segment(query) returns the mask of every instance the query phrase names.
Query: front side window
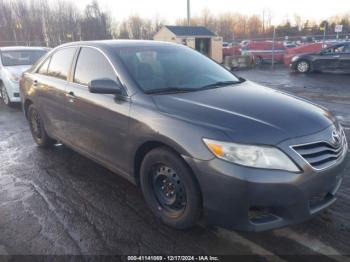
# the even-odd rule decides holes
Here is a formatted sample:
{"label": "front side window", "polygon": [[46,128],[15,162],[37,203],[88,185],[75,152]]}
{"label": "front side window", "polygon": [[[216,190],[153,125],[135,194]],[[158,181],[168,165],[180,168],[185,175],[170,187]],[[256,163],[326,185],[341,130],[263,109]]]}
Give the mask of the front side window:
{"label": "front side window", "polygon": [[83,85],[88,85],[92,80],[101,79],[105,79],[116,80],[116,76],[114,71],[111,65],[102,53],[92,48],[85,47],[81,49],[76,66],[74,78],[74,82]]}
{"label": "front side window", "polygon": [[37,60],[43,56],[46,52],[45,50],[17,50],[13,51],[2,51],[1,54],[1,58],[3,66],[13,66],[30,65],[34,64]]}
{"label": "front side window", "polygon": [[333,47],[325,49],[323,53],[326,54],[336,54],[345,52],[345,46],[336,46],[338,47]]}
{"label": "front side window", "polygon": [[48,71],[48,68],[51,58],[47,58],[49,59],[45,59],[47,60],[42,64],[37,72],[40,74],[47,75]]}
{"label": "front side window", "polygon": [[334,49],[334,53],[343,53],[345,49],[345,46],[340,46]]}
{"label": "front side window", "polygon": [[124,64],[135,81],[145,93],[151,93],[174,90],[191,91],[195,91],[211,87],[217,87],[237,83],[241,81],[231,73],[213,61],[201,54],[189,48],[178,46],[154,47],[144,46],[146,47],[134,47],[116,48],[115,53]]}
{"label": "front side window", "polygon": [[67,79],[71,66],[76,50],[76,48],[65,48],[60,50],[59,50],[52,55],[50,65],[49,63],[48,75],[54,77],[65,80],[67,80]]}
{"label": "front side window", "polygon": [[349,54],[350,54],[350,45],[346,45],[344,49],[344,53]]}

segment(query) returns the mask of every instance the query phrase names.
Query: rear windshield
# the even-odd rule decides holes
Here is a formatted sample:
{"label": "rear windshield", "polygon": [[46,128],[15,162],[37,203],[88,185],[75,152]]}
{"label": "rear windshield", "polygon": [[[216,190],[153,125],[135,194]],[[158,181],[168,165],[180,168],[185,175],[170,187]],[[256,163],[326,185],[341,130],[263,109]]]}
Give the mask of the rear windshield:
{"label": "rear windshield", "polygon": [[117,48],[115,51],[117,55],[124,64],[133,78],[142,90],[147,93],[156,90],[164,90],[178,88],[195,91],[199,90],[206,86],[219,82],[239,82],[239,79],[221,66],[205,56],[187,47],[178,46],[156,47],[144,46],[146,47],[133,47]]}
{"label": "rear windshield", "polygon": [[16,50],[14,51],[2,51],[1,54],[1,58],[3,66],[14,66],[27,65],[31,65],[33,64],[47,52],[43,50]]}

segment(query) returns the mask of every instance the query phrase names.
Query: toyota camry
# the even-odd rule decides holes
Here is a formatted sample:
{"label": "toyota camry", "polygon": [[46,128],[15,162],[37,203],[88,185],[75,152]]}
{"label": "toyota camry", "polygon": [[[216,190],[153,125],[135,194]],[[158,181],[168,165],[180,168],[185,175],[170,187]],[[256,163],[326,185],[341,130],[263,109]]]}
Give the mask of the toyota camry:
{"label": "toyota camry", "polygon": [[185,46],[169,43],[150,41],[109,41],[81,42],[65,44],[54,49],[23,75],[21,82],[21,94],[23,107],[35,142],[41,147],[49,147],[59,142],[71,148],[122,176],[139,186],[150,209],[165,224],[180,229],[192,227],[201,219],[209,223],[233,229],[256,231],[266,230],[302,222],[319,213],[336,201],[336,194],[342,182],[342,172],[348,147],[344,131],[335,117],[326,109],[291,95],[244,80],[203,55]]}

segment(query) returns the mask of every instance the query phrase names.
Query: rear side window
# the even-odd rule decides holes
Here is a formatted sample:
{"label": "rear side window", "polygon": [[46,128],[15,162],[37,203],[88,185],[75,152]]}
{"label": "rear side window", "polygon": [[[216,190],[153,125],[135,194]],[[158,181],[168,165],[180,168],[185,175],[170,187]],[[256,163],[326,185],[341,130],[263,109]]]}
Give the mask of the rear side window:
{"label": "rear side window", "polygon": [[48,71],[48,68],[51,58],[47,58],[49,59],[45,59],[47,60],[42,64],[37,72],[40,74],[47,75]]}
{"label": "rear side window", "polygon": [[344,53],[350,54],[350,45],[348,45],[346,46],[345,47]]}
{"label": "rear side window", "polygon": [[48,71],[48,75],[54,77],[65,80],[67,80],[68,74],[75,54],[76,48],[65,48],[61,50],[60,50],[53,54],[52,58],[51,56],[51,61],[49,65]]}
{"label": "rear side window", "polygon": [[114,71],[111,65],[103,54],[97,50],[90,48],[86,47],[81,49],[76,66],[74,78],[74,82],[83,85],[88,85],[92,80],[101,79],[110,79],[116,81],[116,76]]}

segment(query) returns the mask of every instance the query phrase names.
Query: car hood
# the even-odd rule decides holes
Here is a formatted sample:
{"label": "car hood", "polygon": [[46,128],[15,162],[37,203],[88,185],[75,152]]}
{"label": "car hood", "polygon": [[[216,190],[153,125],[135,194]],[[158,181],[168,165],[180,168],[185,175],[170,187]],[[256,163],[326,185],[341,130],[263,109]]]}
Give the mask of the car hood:
{"label": "car hood", "polygon": [[153,96],[154,101],[161,112],[186,121],[208,127],[218,129],[226,133],[232,141],[244,143],[271,144],[278,144],[284,140],[301,136],[306,136],[324,129],[335,123],[335,119],[330,112],[311,103],[295,97],[270,88],[264,87],[254,83],[247,81],[241,84],[203,91],[165,95],[157,95]]}
{"label": "car hood", "polygon": [[297,57],[302,58],[306,57],[315,56],[319,55],[319,52],[308,52],[306,53],[301,53],[296,55]]}
{"label": "car hood", "polygon": [[4,68],[10,73],[18,77],[20,77],[22,74],[24,72],[30,68],[32,66],[30,65],[22,65],[18,66],[8,66]]}

